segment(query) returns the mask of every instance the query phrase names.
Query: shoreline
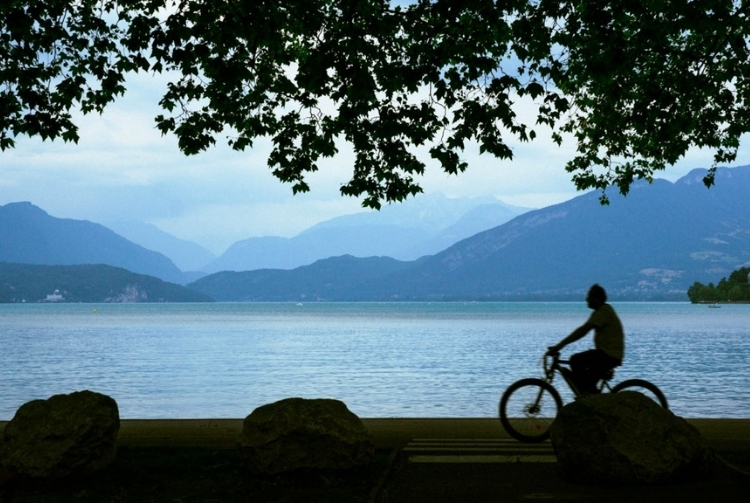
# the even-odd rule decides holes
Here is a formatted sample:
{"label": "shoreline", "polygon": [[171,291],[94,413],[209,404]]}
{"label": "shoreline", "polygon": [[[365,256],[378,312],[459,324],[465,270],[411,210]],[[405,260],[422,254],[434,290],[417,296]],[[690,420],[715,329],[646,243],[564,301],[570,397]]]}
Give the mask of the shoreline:
{"label": "shoreline", "polygon": [[[133,447],[204,447],[218,449],[234,449],[242,429],[243,418],[218,419],[121,419],[117,445]],[[401,449],[414,439],[510,439],[497,418],[360,418],[371,434],[376,448],[391,449]],[[718,451],[750,451],[750,419],[696,418],[685,419],[700,431],[711,447]],[[7,421],[0,421],[0,445],[2,440]]]}

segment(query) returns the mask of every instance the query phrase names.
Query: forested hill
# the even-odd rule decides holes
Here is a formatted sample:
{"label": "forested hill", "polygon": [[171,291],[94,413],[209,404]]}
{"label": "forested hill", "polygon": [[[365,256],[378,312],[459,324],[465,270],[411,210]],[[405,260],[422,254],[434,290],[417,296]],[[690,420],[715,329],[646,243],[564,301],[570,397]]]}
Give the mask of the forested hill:
{"label": "forested hill", "polygon": [[133,273],[121,268],[105,265],[79,265],[57,266],[35,265],[0,262],[0,303],[39,302],[82,302],[86,303],[119,302],[213,302],[212,298],[204,294],[198,293],[176,284],[166,282],[154,277]]}
{"label": "forested hill", "polygon": [[750,267],[742,267],[730,274],[728,278],[724,277],[715,285],[711,282],[705,285],[697,281],[689,288],[687,294],[692,303],[711,302],[731,302],[750,303]]}

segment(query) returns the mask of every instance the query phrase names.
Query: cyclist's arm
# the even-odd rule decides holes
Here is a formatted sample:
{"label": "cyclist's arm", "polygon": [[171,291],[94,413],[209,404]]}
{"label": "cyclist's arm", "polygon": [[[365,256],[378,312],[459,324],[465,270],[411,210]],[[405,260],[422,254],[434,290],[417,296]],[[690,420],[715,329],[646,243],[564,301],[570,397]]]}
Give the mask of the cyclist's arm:
{"label": "cyclist's arm", "polygon": [[559,352],[563,348],[569,344],[581,339],[590,331],[596,328],[594,324],[587,322],[581,326],[576,329],[564,339],[556,345],[549,348],[549,352]]}

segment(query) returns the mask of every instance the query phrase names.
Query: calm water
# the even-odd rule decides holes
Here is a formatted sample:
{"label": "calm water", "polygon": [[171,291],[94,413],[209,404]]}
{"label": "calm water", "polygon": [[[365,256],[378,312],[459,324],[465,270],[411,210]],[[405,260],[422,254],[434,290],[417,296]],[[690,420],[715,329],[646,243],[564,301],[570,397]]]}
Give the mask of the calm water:
{"label": "calm water", "polygon": [[[337,398],[361,417],[494,417],[502,390],[521,377],[541,377],[540,358],[546,348],[586,320],[590,311],[581,303],[536,303],[252,304],[0,305],[0,339],[2,346],[0,373],[0,420],[9,420],[24,401],[84,389],[99,391],[117,399],[122,418],[241,418],[258,406],[290,396]],[[675,413],[687,417],[750,417],[750,305],[724,306],[720,309],[681,303],[614,303],[627,331],[625,367],[619,368],[614,382],[638,376],[653,381],[665,392]],[[571,347],[575,351],[589,348],[591,336]]]}

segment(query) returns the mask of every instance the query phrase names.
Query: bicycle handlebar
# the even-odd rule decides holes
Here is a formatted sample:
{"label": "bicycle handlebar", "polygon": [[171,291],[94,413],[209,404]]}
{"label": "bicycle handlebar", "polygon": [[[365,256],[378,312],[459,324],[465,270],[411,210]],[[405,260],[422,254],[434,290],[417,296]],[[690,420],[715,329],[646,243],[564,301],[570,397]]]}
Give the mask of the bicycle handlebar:
{"label": "bicycle handlebar", "polygon": [[549,375],[549,373],[554,371],[554,367],[559,363],[566,364],[569,362],[566,360],[561,360],[559,351],[548,351],[543,355],[543,366],[545,374]]}
{"label": "bicycle handlebar", "polygon": [[555,364],[559,359],[559,352],[555,352],[547,351],[543,357],[543,366],[545,375],[548,375],[552,370]]}

